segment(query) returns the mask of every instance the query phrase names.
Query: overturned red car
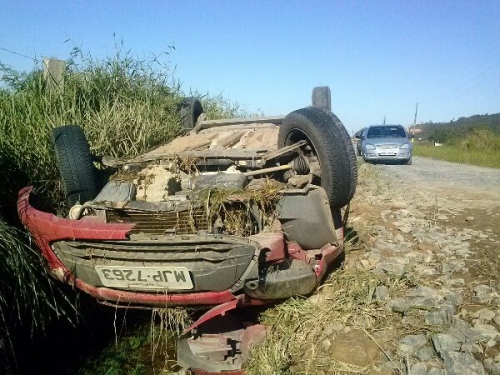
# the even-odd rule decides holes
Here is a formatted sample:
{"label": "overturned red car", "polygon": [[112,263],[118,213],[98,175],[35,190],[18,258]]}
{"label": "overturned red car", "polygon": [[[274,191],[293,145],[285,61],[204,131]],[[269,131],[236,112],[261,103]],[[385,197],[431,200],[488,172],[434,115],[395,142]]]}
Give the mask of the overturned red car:
{"label": "overturned red car", "polygon": [[[105,303],[121,306],[169,307],[173,306],[218,307],[222,313],[237,306],[266,304],[296,295],[306,295],[312,292],[323,279],[330,265],[343,254],[343,235],[342,210],[355,194],[357,175],[356,156],[346,129],[329,108],[330,97],[329,88],[321,87],[313,90],[313,106],[296,110],[284,116],[206,121],[200,101],[193,98],[186,99],[181,110],[184,135],[147,153],[128,160],[117,160],[105,157],[99,158],[100,163],[113,173],[103,184],[95,167],[96,156],[91,155],[85,135],[79,126],[69,125],[54,129],[53,140],[57,161],[70,210],[67,217],[60,217],[37,209],[33,187],[26,187],[19,193],[18,210],[21,220],[34,238],[44,257],[50,273],[62,282],[70,284]],[[223,356],[212,365],[194,353],[197,343],[190,338],[178,347],[187,346],[180,355],[186,365],[208,372],[232,371],[241,368],[241,363],[224,364],[229,356]]]}

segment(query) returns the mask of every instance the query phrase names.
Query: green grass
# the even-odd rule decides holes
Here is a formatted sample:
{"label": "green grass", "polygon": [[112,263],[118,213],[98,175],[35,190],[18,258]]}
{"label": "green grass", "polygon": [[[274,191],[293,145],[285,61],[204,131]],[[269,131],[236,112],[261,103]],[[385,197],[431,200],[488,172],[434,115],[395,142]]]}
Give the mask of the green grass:
{"label": "green grass", "polygon": [[472,127],[464,134],[458,133],[452,133],[447,142],[440,147],[436,147],[428,143],[415,142],[414,146],[414,155],[453,162],[493,168],[500,168],[500,138],[491,129],[483,127]]}
{"label": "green grass", "polygon": [[150,365],[151,359],[148,355],[148,349],[151,345],[151,339],[150,332],[147,326],[143,326],[121,337],[117,337],[115,342],[111,344],[103,350],[89,358],[82,359],[82,362],[74,372],[79,375],[100,374],[115,375],[139,375],[146,374],[147,369],[151,367]]}
{"label": "green grass", "polygon": [[373,298],[376,286],[385,285],[394,293],[405,288],[410,281],[403,277],[390,276],[379,277],[367,271],[350,268],[333,272],[312,298],[293,298],[265,311],[262,316],[262,322],[270,329],[266,341],[252,350],[252,356],[247,365],[248,375],[281,374],[322,374],[367,373],[366,369],[353,366],[347,369],[346,365],[331,358],[329,351],[334,350],[332,337],[341,334],[336,326],[364,330],[369,333],[384,329],[392,324],[392,313],[387,311],[383,305]]}
{"label": "green grass", "polygon": [[[14,359],[5,365],[0,360],[0,372],[6,373],[15,372],[14,343],[12,339],[18,325],[30,323],[32,333],[37,333],[55,318],[69,318],[75,315],[75,308],[64,295],[61,288],[46,275],[38,251],[33,249],[28,234],[20,227],[16,209],[17,192],[26,185],[35,185],[45,209],[56,212],[64,209],[61,185],[51,141],[52,129],[67,124],[78,124],[83,128],[94,154],[121,157],[135,156],[175,137],[180,131],[179,105],[184,96],[197,96],[197,93],[184,95],[168,61],[162,61],[162,57],[139,58],[124,50],[123,45],[118,45],[114,55],[98,60],[78,49],[74,49],[68,62],[63,91],[55,91],[47,85],[40,70],[35,68],[32,72],[22,73],[0,63],[0,171],[0,286],[0,357]],[[237,104],[220,96],[207,95],[201,97],[208,119],[227,117],[244,117],[248,114]],[[141,369],[132,368],[129,373],[140,373]]]}
{"label": "green grass", "polygon": [[435,147],[431,145],[427,145],[416,143],[414,146],[414,155],[459,163],[492,168],[500,168],[500,148],[495,150],[484,150],[470,149],[468,150],[456,145],[444,145],[441,147]]}

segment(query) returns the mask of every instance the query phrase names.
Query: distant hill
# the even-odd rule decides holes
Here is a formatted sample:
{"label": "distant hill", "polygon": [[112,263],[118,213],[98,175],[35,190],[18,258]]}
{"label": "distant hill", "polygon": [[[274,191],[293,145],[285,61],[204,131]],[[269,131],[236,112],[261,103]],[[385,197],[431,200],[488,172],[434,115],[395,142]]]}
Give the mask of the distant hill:
{"label": "distant hill", "polygon": [[448,122],[436,123],[430,122],[417,125],[417,133],[416,137],[431,141],[442,142],[452,141],[452,140],[470,133],[472,129],[479,128],[485,128],[489,129],[498,136],[500,136],[500,113],[495,114],[476,115],[468,117],[464,117]]}

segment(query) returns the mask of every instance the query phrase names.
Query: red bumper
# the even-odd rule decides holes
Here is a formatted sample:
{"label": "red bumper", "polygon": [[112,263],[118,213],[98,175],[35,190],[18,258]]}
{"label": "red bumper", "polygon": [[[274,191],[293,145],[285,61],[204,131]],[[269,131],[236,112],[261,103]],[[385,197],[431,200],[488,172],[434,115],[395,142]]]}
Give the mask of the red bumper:
{"label": "red bumper", "polygon": [[70,239],[87,240],[127,240],[127,235],[135,224],[114,224],[90,222],[60,218],[52,214],[40,211],[31,206],[29,200],[34,187],[26,187],[20,191],[17,204],[19,216],[23,224],[30,232],[46,260],[49,270],[53,276],[65,283],[73,285],[97,299],[114,302],[118,304],[130,304],[162,307],[176,305],[216,305],[233,300],[237,298],[229,291],[216,292],[208,292],[184,294],[159,294],[132,292],[112,289],[104,287],[95,287],[86,283],[75,277],[72,273],[59,259],[54,253],[51,247],[51,243],[58,240]]}
{"label": "red bumper", "polygon": [[[76,277],[66,265],[56,255],[51,245],[54,241],[67,240],[88,240],[95,241],[118,240],[127,240],[130,232],[136,224],[119,224],[98,222],[89,220],[73,220],[61,218],[49,213],[40,211],[30,205],[30,196],[33,190],[32,186],[20,190],[17,206],[19,215],[22,222],[32,235],[47,262],[48,268],[52,275],[63,282],[74,286],[99,300],[113,303],[119,305],[137,305],[153,307],[178,306],[213,306],[234,300],[238,297],[229,290],[188,293],[169,294],[164,292],[151,293],[120,290],[101,286],[97,287],[89,284]],[[279,263],[287,257],[310,265],[314,271],[316,287],[327,272],[328,266],[343,250],[343,243],[335,245],[327,244],[313,255],[295,243],[284,244],[282,233],[262,233],[251,237],[253,241],[259,242],[261,249],[267,249],[266,261]],[[240,304],[250,304],[254,305],[272,302],[273,297],[269,298],[251,297],[247,296],[242,299],[240,295]]]}

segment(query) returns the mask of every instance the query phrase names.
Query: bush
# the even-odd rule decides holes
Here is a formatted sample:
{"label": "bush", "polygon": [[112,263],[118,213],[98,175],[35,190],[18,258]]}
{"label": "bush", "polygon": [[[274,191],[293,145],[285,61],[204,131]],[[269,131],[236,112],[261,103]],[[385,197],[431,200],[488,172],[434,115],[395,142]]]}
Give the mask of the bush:
{"label": "bush", "polygon": [[459,142],[459,146],[464,150],[471,151],[491,151],[500,150],[500,137],[497,137],[491,129],[487,128],[475,127],[477,128],[471,128],[468,133],[463,140]]}

